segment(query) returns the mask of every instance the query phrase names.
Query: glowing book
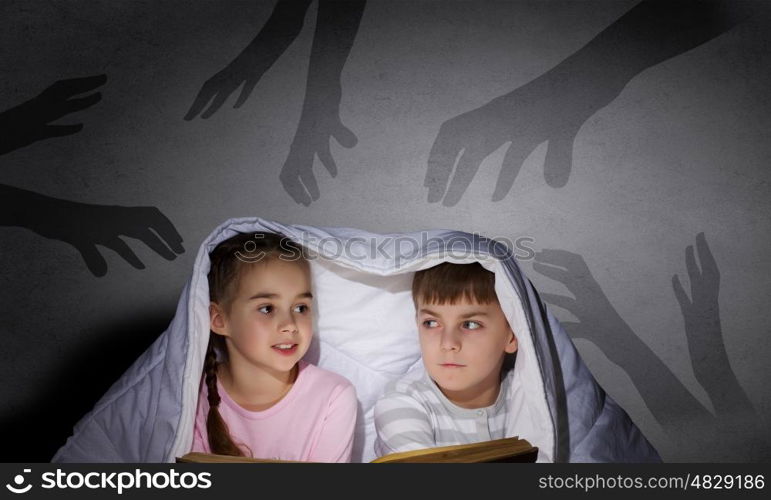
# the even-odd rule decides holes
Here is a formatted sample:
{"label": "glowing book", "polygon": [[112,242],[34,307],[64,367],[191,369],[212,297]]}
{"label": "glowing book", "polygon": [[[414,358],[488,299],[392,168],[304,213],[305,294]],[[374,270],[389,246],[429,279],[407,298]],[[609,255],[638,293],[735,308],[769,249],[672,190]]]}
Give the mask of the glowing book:
{"label": "glowing book", "polygon": [[[476,443],[423,449],[391,454],[375,459],[370,463],[454,463],[535,462],[537,457],[538,449],[525,440],[515,437]],[[200,453],[189,453],[178,458],[177,462],[190,463],[299,463],[290,461],[261,459]]]}

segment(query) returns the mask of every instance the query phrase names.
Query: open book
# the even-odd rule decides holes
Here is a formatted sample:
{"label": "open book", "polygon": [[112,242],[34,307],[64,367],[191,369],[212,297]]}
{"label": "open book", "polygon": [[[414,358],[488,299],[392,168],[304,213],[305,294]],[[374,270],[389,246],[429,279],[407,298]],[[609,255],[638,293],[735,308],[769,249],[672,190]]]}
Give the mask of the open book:
{"label": "open book", "polygon": [[[375,459],[370,463],[479,463],[502,462],[536,462],[538,449],[525,440],[515,437],[502,439],[468,444],[423,449],[391,454]],[[270,460],[199,453],[189,453],[181,457],[177,458],[177,462],[186,463],[270,463],[283,462],[290,463],[292,461]]]}

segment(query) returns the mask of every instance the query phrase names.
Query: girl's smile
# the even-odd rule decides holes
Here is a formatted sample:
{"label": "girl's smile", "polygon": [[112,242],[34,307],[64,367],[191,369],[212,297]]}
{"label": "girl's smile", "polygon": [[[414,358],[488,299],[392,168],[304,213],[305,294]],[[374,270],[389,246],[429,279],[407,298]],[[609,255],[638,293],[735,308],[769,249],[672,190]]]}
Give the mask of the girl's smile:
{"label": "girl's smile", "polygon": [[273,349],[281,355],[288,356],[294,354],[297,350],[298,344],[277,344],[272,346]]}

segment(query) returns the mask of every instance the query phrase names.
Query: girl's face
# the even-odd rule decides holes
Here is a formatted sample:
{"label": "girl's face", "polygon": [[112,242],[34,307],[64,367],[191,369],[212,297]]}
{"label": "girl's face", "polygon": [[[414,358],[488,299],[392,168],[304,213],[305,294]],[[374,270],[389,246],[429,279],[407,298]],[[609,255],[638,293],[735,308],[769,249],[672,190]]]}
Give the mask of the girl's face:
{"label": "girl's face", "polygon": [[248,265],[242,276],[229,313],[225,313],[216,304],[212,304],[211,315],[211,329],[226,337],[230,360],[238,357],[255,366],[277,375],[288,373],[308,350],[312,336],[311,288],[308,264],[273,258],[267,261]]}

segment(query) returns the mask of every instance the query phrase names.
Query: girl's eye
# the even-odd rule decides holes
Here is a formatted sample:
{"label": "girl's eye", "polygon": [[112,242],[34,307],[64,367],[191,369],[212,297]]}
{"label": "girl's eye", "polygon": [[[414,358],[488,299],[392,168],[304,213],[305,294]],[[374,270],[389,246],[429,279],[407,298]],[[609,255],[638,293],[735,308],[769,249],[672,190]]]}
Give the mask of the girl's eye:
{"label": "girl's eye", "polygon": [[463,324],[463,328],[470,330],[475,330],[481,328],[482,326],[481,324],[475,321],[464,321]]}
{"label": "girl's eye", "polygon": [[433,328],[437,326],[438,324],[436,320],[426,320],[422,323],[424,327],[429,328]]}
{"label": "girl's eye", "polygon": [[304,313],[308,311],[309,311],[309,306],[305,304],[301,304],[296,306],[295,305],[294,311],[300,313]]}
{"label": "girl's eye", "polygon": [[273,310],[273,306],[271,305],[266,305],[259,307],[257,310],[262,313],[265,314],[270,314]]}

